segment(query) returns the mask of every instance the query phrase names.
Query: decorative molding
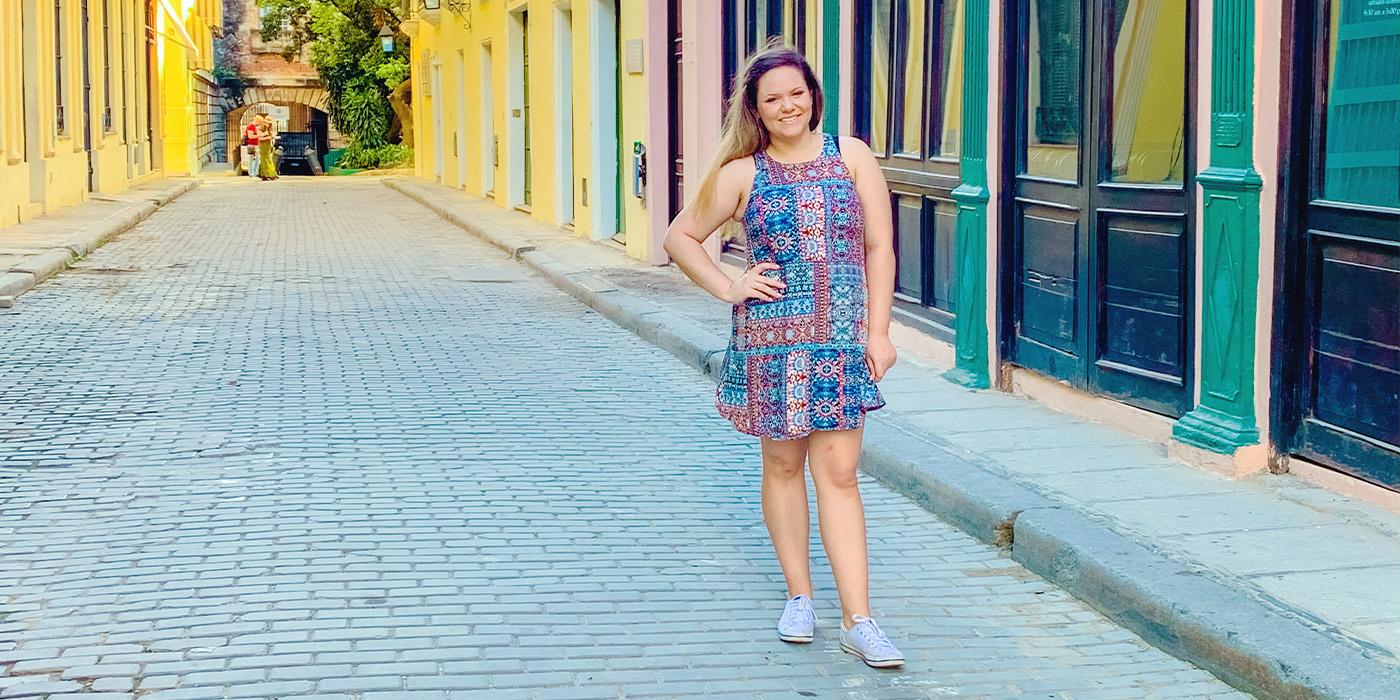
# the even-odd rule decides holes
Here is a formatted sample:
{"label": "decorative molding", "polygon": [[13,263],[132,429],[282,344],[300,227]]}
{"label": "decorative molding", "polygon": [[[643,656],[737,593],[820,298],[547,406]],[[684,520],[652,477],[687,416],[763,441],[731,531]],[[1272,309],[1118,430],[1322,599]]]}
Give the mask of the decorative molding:
{"label": "decorative molding", "polygon": [[1201,283],[1202,301],[1200,395],[1199,405],[1174,425],[1173,437],[1185,443],[1223,454],[1260,442],[1254,408],[1254,370],[1259,244],[1259,203],[1262,180],[1252,166],[1253,0],[1213,0],[1212,40],[1210,166],[1198,175],[1203,203]]}
{"label": "decorative molding", "polygon": [[986,154],[988,87],[988,62],[989,0],[966,0],[964,11],[964,37],[961,154],[961,183],[952,193],[958,209],[955,242],[956,278],[955,366],[944,375],[948,380],[972,388],[990,387],[986,317],[987,289],[986,269],[987,251],[987,206],[990,198],[987,183]]}

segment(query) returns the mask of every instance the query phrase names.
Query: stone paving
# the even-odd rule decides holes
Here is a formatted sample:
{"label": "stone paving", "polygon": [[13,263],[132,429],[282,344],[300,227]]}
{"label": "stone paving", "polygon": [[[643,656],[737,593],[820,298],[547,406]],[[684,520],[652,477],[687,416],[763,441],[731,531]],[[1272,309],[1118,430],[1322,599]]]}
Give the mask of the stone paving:
{"label": "stone paving", "polygon": [[866,480],[875,611],[911,658],[903,672],[874,672],[840,651],[834,637],[839,618],[829,570],[813,538],[820,636],[812,646],[785,646],[772,633],[784,590],[759,514],[757,446],[713,415],[711,384],[669,355],[616,327],[490,248],[373,180],[224,180],[188,194],[0,315],[5,401],[0,404],[0,697],[189,699],[302,697],[382,699],[715,697],[794,698],[1039,697],[1043,698],[1244,697],[1207,674],[1148,646],[1071,597],[876,483]]}

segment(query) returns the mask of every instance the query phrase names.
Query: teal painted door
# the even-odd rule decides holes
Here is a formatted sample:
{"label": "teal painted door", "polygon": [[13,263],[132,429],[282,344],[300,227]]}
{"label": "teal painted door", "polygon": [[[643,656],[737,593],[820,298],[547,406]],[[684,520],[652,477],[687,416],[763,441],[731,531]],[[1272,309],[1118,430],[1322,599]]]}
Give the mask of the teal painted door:
{"label": "teal painted door", "polygon": [[1302,326],[1300,354],[1283,370],[1292,374],[1281,386],[1292,386],[1298,399],[1292,409],[1290,447],[1294,453],[1400,491],[1400,18],[1390,0],[1334,0],[1321,3],[1314,17],[1301,12],[1300,31],[1305,33],[1300,72],[1304,75],[1295,114],[1306,115],[1295,151],[1303,157],[1302,189],[1292,251],[1302,263],[1291,268],[1300,314],[1286,320]]}
{"label": "teal painted door", "polygon": [[1191,405],[1192,177],[1194,173],[1189,82],[1190,70],[1190,0],[1092,2],[1088,0],[1019,0],[1016,14],[1017,52],[1010,66],[1015,110],[1008,136],[1016,148],[1008,163],[1004,279],[1012,285],[1003,333],[1011,362],[1157,413],[1180,417]]}

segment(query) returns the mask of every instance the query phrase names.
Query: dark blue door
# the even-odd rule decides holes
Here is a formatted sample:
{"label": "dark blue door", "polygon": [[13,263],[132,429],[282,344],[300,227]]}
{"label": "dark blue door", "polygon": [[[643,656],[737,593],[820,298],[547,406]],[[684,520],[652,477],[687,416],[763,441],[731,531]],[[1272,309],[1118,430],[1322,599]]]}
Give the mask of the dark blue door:
{"label": "dark blue door", "polygon": [[1296,223],[1290,227],[1292,264],[1284,292],[1293,298],[1293,312],[1279,319],[1279,330],[1298,355],[1283,358],[1280,401],[1291,401],[1290,414],[1281,417],[1292,434],[1285,439],[1294,453],[1392,488],[1400,489],[1400,21],[1390,0],[1331,0],[1300,11],[1300,84],[1294,113],[1298,123]]}
{"label": "dark blue door", "polygon": [[1191,45],[1187,29],[1192,9],[1190,0],[1139,3],[1074,0],[1020,0],[1016,20],[1017,61],[1011,66],[1017,114],[1010,128],[1016,145],[1007,184],[1011,197],[1003,213],[1009,229],[1003,270],[1010,287],[1003,335],[1009,357],[1016,364],[1159,413],[1178,417],[1190,407],[1192,250],[1191,221],[1194,164],[1189,85]]}

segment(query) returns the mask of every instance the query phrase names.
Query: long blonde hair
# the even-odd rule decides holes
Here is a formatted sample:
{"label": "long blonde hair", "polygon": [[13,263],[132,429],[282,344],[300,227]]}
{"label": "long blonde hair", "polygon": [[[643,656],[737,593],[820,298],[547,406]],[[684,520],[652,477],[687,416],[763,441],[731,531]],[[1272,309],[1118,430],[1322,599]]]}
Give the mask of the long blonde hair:
{"label": "long blonde hair", "polygon": [[803,55],[793,47],[780,45],[781,39],[774,39],[764,50],[751,56],[742,70],[735,76],[716,154],[701,182],[695,202],[707,208],[713,199],[720,169],[731,161],[750,156],[769,147],[770,137],[757,112],[757,86],[760,78],[769,71],[786,66],[797,68],[802,74],[812,97],[812,110],[808,125],[811,130],[816,130],[820,123],[824,103],[821,87],[812,68]]}

